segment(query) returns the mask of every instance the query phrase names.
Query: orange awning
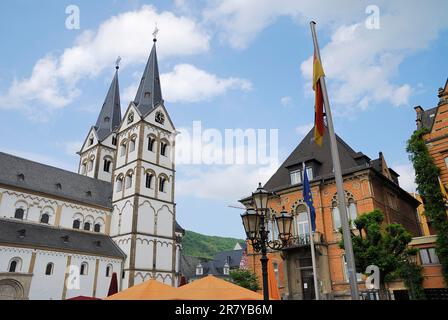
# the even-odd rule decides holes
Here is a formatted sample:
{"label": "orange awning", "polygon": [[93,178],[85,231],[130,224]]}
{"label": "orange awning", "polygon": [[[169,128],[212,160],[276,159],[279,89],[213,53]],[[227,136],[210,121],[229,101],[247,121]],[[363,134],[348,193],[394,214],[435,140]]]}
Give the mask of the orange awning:
{"label": "orange awning", "polygon": [[263,296],[255,292],[239,286],[228,281],[220,279],[211,275],[192,282],[176,289],[172,292],[163,293],[163,299],[170,300],[262,300]]}
{"label": "orange awning", "polygon": [[163,300],[168,298],[161,297],[166,294],[168,296],[172,295],[176,289],[172,287],[155,280],[149,280],[125,290],[117,293],[104,299],[107,300]]}

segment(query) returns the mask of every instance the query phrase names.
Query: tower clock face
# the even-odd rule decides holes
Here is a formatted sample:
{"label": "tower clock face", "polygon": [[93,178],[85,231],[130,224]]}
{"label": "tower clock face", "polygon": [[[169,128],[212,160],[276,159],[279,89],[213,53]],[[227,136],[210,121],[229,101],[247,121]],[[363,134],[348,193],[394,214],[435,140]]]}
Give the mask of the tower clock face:
{"label": "tower clock face", "polygon": [[165,119],[165,117],[163,113],[159,111],[158,111],[155,116],[155,120],[156,122],[162,124],[163,126]]}

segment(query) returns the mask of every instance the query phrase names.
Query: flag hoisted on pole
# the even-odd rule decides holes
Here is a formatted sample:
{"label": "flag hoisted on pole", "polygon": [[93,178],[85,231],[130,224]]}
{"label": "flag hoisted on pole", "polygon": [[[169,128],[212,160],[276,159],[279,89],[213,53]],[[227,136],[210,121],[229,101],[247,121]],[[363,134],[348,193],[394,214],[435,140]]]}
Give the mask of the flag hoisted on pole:
{"label": "flag hoisted on pole", "polygon": [[[316,86],[317,82],[320,86],[327,123],[334,172],[337,191],[338,202],[338,206],[343,234],[344,247],[347,264],[347,270],[349,277],[351,296],[352,300],[359,300],[359,296],[357,283],[355,262],[354,258],[353,249],[349,224],[344,190],[343,185],[342,172],[340,163],[336,137],[334,130],[331,112],[327,90],[326,88],[325,77],[321,63],[321,58],[315,28],[316,24],[313,20],[310,24],[314,47],[314,63],[313,88],[319,89],[319,86]],[[319,100],[317,100],[318,96],[318,90],[316,90],[316,125],[318,120],[323,122],[323,115],[317,119],[317,107]],[[319,145],[319,140],[314,141]]]}
{"label": "flag hoisted on pole", "polygon": [[314,239],[314,232],[316,228],[315,219],[316,215],[315,214],[315,207],[314,209],[312,194],[311,189],[307,175],[305,164],[303,162],[303,194],[304,202],[306,203],[307,207],[308,224],[310,229],[310,242],[312,262],[313,274],[315,297],[316,300],[320,300],[319,293],[320,292],[317,277],[317,270],[315,254]]}
{"label": "flag hoisted on pole", "polygon": [[322,92],[322,87],[320,81],[325,75],[323,69],[320,59],[315,50],[313,60],[313,89],[315,92],[315,112],[314,135],[314,140],[320,147],[322,144],[325,127],[324,124],[324,112],[323,110],[324,106],[324,102]]}

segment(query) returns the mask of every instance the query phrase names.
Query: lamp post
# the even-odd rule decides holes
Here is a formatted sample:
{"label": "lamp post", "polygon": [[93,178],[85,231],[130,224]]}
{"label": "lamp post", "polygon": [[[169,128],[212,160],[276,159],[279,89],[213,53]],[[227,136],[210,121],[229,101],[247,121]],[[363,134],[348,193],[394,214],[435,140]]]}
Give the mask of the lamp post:
{"label": "lamp post", "polygon": [[263,189],[260,182],[258,189],[252,194],[252,201],[256,208],[250,208],[241,216],[243,223],[247,238],[250,241],[255,252],[261,252],[261,256],[263,291],[264,300],[269,300],[268,276],[267,265],[268,267],[267,249],[280,250],[286,246],[291,236],[292,216],[283,209],[280,216],[275,217],[275,223],[278,229],[279,238],[275,239],[269,240],[269,231],[266,229],[265,222],[268,212],[268,198],[272,194]]}

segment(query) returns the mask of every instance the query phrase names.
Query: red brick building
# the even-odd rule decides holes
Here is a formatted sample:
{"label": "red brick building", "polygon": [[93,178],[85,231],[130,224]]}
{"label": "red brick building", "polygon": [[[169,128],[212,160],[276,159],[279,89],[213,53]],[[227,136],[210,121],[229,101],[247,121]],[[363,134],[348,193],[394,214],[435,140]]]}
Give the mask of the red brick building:
{"label": "red brick building", "polygon": [[[265,189],[274,193],[270,198],[268,205],[270,211],[267,223],[272,237],[277,237],[273,221],[275,215],[281,211],[283,207],[294,215],[293,231],[294,241],[290,246],[280,252],[270,252],[269,258],[278,269],[279,286],[284,299],[314,299],[313,276],[309,238],[309,229],[305,204],[302,195],[302,166],[304,162],[310,181],[316,213],[316,228],[315,241],[319,290],[322,299],[345,299],[350,297],[344,252],[338,245],[341,235],[337,230],[341,226],[337,204],[337,199],[328,134],[324,136],[323,144],[320,148],[313,141],[312,129],[264,186]],[[416,209],[419,204],[417,200],[399,186],[398,175],[393,169],[389,168],[382,153],[375,159],[371,159],[361,152],[356,152],[338,136],[337,139],[343,175],[345,195],[347,201],[349,218],[353,220],[359,215],[380,208],[385,216],[385,223],[401,223],[415,236],[421,235]],[[261,280],[261,268],[258,254],[254,254],[249,245],[248,252],[249,267],[256,272]],[[364,290],[364,283],[359,275],[359,289]],[[240,201],[250,207],[250,197]]]}

